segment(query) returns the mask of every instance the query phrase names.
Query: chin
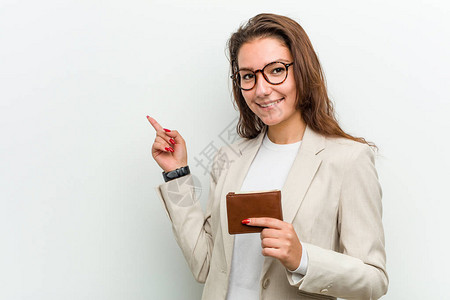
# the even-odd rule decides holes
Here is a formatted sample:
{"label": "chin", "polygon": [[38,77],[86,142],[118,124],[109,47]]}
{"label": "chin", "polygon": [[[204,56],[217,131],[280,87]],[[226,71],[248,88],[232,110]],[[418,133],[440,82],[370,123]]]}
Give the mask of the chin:
{"label": "chin", "polygon": [[265,125],[270,126],[276,125],[280,123],[282,121],[277,118],[275,119],[271,118],[263,117],[264,118],[260,118],[260,119]]}

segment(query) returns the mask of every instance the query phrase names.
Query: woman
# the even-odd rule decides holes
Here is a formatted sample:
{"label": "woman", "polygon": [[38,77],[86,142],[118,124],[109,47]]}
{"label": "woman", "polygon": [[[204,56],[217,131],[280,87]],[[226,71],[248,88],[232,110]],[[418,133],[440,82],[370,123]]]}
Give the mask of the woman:
{"label": "woman", "polygon": [[[151,154],[164,171],[166,183],[156,188],[173,225],[173,231],[194,276],[200,282],[205,282],[202,299],[332,299],[336,297],[352,299],[377,299],[386,293],[388,282],[385,266],[384,236],[381,218],[381,190],[374,165],[374,154],[369,144],[363,139],[350,136],[340,128],[334,116],[332,104],[328,98],[319,61],[306,34],[298,23],[286,17],[272,14],[261,14],[254,17],[230,37],[229,45],[234,97],[241,116],[236,130],[243,139],[229,147],[222,147],[216,156],[211,173],[211,185],[206,213],[203,212],[196,198],[188,168],[185,142],[178,131],[164,129],[153,118],[147,117],[157,133]],[[243,220],[244,225],[265,227],[261,234],[228,235],[225,199],[227,192],[281,189],[284,221],[268,218],[251,218]]]}

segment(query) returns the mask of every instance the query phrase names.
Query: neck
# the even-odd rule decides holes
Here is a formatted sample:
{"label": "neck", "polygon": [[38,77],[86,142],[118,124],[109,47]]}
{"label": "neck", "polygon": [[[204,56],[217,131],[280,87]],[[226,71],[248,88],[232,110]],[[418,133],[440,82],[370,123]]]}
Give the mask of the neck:
{"label": "neck", "polygon": [[289,144],[301,141],[303,138],[304,133],[306,128],[306,124],[299,113],[299,118],[296,118],[288,122],[281,123],[274,125],[269,126],[267,134],[269,139],[276,144]]}

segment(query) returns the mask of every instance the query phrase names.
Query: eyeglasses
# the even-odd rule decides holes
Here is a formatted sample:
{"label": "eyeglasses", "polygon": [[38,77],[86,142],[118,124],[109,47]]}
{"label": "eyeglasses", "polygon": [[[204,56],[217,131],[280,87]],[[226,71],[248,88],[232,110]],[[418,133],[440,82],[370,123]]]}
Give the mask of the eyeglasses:
{"label": "eyeglasses", "polygon": [[271,62],[262,68],[254,71],[247,69],[241,69],[236,72],[230,76],[234,81],[240,89],[247,91],[252,89],[256,84],[256,73],[260,71],[265,80],[269,83],[273,85],[278,85],[283,83],[286,79],[288,75],[288,70],[289,66],[293,65],[293,62],[288,64],[281,62]]}

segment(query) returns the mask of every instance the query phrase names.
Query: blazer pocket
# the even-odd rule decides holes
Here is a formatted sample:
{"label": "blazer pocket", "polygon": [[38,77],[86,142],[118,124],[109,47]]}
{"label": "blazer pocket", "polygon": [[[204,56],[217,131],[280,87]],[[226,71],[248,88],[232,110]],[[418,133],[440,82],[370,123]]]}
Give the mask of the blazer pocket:
{"label": "blazer pocket", "polygon": [[330,296],[317,294],[309,293],[299,290],[298,289],[297,294],[301,296],[300,299],[312,299],[329,300],[334,300],[337,298]]}

